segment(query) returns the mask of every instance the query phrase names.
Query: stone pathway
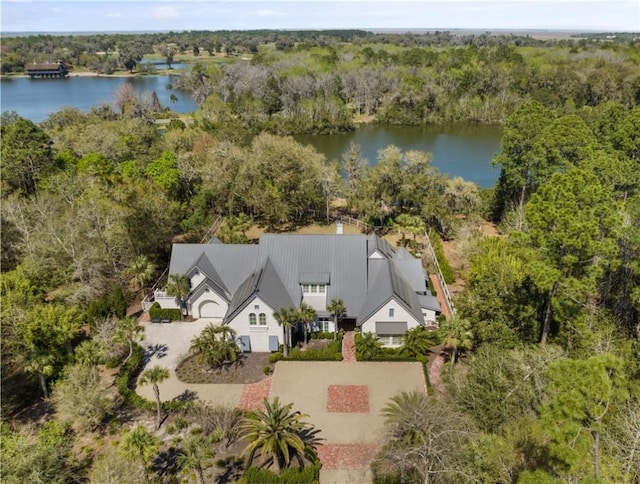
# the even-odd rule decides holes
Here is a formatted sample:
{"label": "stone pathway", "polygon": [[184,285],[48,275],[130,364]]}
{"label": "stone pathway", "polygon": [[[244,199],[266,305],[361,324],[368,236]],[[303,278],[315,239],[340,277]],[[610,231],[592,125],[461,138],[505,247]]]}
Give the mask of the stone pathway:
{"label": "stone pathway", "polygon": [[342,348],[343,362],[348,363],[356,363],[355,338],[355,333],[352,331],[347,331],[344,335],[342,344]]}
{"label": "stone pathway", "polygon": [[237,407],[242,410],[249,411],[260,410],[264,410],[264,399],[269,398],[271,389],[272,377],[269,377],[259,382],[251,384],[245,384]]}

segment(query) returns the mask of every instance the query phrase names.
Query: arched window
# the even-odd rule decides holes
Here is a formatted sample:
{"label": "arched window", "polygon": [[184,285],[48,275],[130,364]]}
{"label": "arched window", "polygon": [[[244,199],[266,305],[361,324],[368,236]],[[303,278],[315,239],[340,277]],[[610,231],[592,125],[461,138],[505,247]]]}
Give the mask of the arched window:
{"label": "arched window", "polygon": [[252,326],[257,324],[256,314],[254,313],[250,313],[249,316],[249,324],[252,325]]}
{"label": "arched window", "polygon": [[259,324],[263,326],[266,326],[267,324],[266,318],[266,314],[264,313],[260,313],[259,316]]}

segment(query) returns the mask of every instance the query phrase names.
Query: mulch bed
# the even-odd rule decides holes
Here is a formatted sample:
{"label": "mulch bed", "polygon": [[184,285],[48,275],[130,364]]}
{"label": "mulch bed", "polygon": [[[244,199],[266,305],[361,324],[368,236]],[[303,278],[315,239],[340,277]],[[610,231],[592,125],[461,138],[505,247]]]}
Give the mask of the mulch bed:
{"label": "mulch bed", "polygon": [[327,412],[338,413],[369,413],[369,393],[368,386],[364,385],[329,385],[327,392]]}
{"label": "mulch bed", "polygon": [[200,363],[195,356],[191,356],[182,361],[178,366],[175,372],[179,380],[185,383],[230,384],[247,384],[260,382],[270,376],[264,374],[264,368],[267,366],[273,367],[268,360],[270,353],[244,353],[237,362],[227,365],[221,369],[211,369]]}

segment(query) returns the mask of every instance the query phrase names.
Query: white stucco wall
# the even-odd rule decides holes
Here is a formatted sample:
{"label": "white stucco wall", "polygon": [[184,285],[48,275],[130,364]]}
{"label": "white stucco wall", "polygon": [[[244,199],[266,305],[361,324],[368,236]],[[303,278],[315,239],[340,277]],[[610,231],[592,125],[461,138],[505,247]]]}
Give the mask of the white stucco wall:
{"label": "white stucco wall", "polygon": [[[361,327],[362,333],[370,332],[376,334],[375,323],[379,321],[382,322],[407,322],[407,329],[409,330],[420,325],[419,323],[412,314],[407,311],[400,303],[392,299],[363,323]],[[394,308],[394,315],[390,318],[389,313],[390,308]]]}
{"label": "white stucco wall", "polygon": [[164,309],[178,309],[179,305],[176,303],[176,299],[174,296],[170,296],[166,295],[163,291],[155,291],[154,296],[154,301],[159,303],[160,307]]}
{"label": "white stucco wall", "polygon": [[190,301],[189,310],[190,314],[195,318],[206,317],[200,311],[203,307],[204,304],[214,304],[214,312],[206,315],[208,317],[223,318],[227,311],[228,305],[226,301],[219,295],[211,289],[207,291],[205,290],[198,298]]}
{"label": "white stucco wall", "polygon": [[[274,335],[278,337],[278,343],[282,345],[283,339],[282,328],[277,322],[273,316],[273,309],[258,297],[255,297],[233,320],[228,323],[237,333],[237,337],[244,336],[249,336],[251,341],[251,352],[269,352],[269,336]],[[252,327],[249,323],[249,313],[255,313],[259,322],[259,314],[263,312],[266,316],[267,325],[263,326],[257,325]],[[258,310],[254,307],[259,306]]]}
{"label": "white stucco wall", "polygon": [[198,273],[193,275],[190,280],[191,284],[191,286],[190,286],[192,290],[196,288],[205,278],[205,276],[202,272],[198,271]]}
{"label": "white stucco wall", "polygon": [[321,294],[304,294],[302,300],[305,303],[317,311],[326,311],[327,301],[326,292]]}
{"label": "white stucco wall", "polygon": [[435,311],[430,309],[422,308],[421,310],[423,314],[424,320],[425,323],[431,325],[435,323],[436,321],[436,313]]}

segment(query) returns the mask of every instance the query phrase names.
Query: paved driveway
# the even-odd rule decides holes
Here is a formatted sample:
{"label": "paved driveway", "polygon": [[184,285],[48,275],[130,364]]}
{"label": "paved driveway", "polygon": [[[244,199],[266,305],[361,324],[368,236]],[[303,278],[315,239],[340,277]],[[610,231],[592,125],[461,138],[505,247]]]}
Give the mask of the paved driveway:
{"label": "paved driveway", "polygon": [[203,329],[210,323],[217,324],[221,321],[202,319],[192,322],[152,323],[151,322],[143,323],[145,330],[144,338],[141,342],[141,346],[151,355],[147,367],[152,367],[157,365],[171,370],[175,370],[180,362],[187,356],[192,339],[200,334]]}

